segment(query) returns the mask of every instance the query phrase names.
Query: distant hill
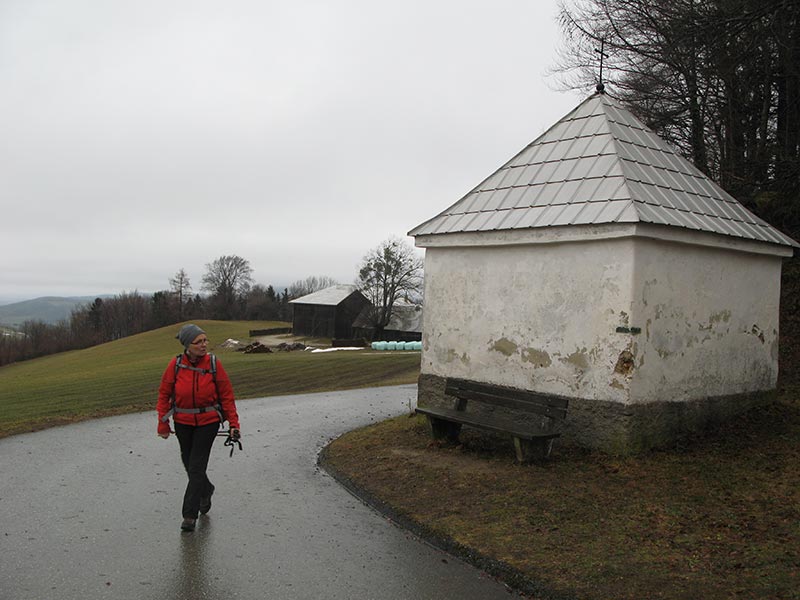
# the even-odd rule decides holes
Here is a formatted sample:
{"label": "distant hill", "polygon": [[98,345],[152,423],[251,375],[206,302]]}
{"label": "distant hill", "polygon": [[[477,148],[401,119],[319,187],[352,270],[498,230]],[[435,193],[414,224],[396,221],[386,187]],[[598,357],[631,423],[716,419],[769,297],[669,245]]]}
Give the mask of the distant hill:
{"label": "distant hill", "polygon": [[32,320],[42,321],[49,324],[55,324],[62,320],[68,320],[73,309],[92,302],[98,296],[85,296],[81,297],[43,297],[0,306],[0,325],[17,328],[22,325],[25,321]]}

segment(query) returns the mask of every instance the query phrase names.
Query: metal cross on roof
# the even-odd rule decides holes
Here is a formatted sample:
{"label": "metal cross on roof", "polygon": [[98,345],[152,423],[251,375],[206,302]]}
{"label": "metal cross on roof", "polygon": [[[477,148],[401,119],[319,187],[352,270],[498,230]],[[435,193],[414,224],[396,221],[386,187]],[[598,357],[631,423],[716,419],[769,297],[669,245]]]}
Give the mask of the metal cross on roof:
{"label": "metal cross on roof", "polygon": [[601,38],[601,45],[599,49],[597,48],[594,49],[595,52],[599,53],[600,57],[599,74],[599,81],[596,87],[596,91],[601,94],[604,93],[603,72],[604,58],[607,58],[608,56],[604,51],[604,38]]}

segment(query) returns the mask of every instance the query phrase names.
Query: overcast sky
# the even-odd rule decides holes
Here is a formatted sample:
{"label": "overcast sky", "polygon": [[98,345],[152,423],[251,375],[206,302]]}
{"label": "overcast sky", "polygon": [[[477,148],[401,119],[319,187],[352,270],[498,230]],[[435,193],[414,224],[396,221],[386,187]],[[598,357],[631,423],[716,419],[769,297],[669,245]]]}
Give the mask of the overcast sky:
{"label": "overcast sky", "polygon": [[558,82],[550,75],[560,40],[556,18],[558,0],[407,0],[398,4],[371,0],[225,0],[1,0],[0,15],[0,302],[50,295],[90,295],[168,289],[168,279],[184,267],[196,293],[207,263],[222,255],[236,254],[250,261],[256,283],[284,286],[312,275],[326,275],[350,284],[365,253],[392,235],[404,237],[410,229],[449,206],[584,99],[557,90]]}

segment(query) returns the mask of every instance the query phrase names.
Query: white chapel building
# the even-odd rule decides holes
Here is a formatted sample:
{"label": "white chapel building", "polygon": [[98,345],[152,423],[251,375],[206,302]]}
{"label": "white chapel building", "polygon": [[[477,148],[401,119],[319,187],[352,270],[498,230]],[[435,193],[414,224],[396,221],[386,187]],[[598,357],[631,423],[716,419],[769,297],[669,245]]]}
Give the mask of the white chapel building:
{"label": "white chapel building", "polygon": [[769,399],[778,375],[779,301],[782,258],[791,256],[798,244],[744,208],[614,100],[601,93],[591,96],[456,203],[409,232],[418,247],[426,248],[422,359],[418,401],[420,406],[452,403],[443,393],[445,378],[453,377],[570,398],[562,438],[583,446],[625,453],[668,444],[684,434],[743,411]]}

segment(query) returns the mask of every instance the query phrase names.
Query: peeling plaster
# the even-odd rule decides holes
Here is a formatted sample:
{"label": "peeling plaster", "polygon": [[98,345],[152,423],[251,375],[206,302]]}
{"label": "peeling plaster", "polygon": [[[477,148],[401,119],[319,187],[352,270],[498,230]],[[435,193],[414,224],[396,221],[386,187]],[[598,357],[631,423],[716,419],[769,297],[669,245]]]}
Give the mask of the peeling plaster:
{"label": "peeling plaster", "polygon": [[663,316],[666,305],[662,304],[658,304],[655,308],[655,315],[653,319],[658,320]]}
{"label": "peeling plaster", "polygon": [[[731,310],[723,310],[711,314],[709,318],[708,324],[698,323],[698,329],[701,331],[711,331],[718,325],[721,323],[729,323],[731,316]],[[723,333],[718,333],[718,339],[729,332],[729,328]]]}
{"label": "peeling plaster", "polygon": [[731,310],[723,310],[716,313],[712,313],[710,319],[710,323],[713,325],[720,322],[724,322],[726,323],[730,321],[731,315]]}
{"label": "peeling plaster", "polygon": [[617,389],[624,390],[625,386],[615,378],[614,378],[609,385],[611,387]]}
{"label": "peeling plaster", "polygon": [[[648,238],[577,245],[536,246],[536,260],[529,261],[532,249],[525,246],[467,248],[443,246],[426,254],[427,300],[431,302],[423,363],[425,371],[450,376],[464,376],[549,393],[621,402],[680,401],[774,386],[778,350],[775,311],[780,260],[756,258],[724,249],[706,252],[678,244],[655,242]],[[618,336],[617,327],[641,326],[641,336]],[[747,287],[740,281],[742,269],[747,275]],[[544,268],[558,263],[559,269]]]}
{"label": "peeling plaster", "polygon": [[522,357],[523,361],[529,362],[536,368],[549,367],[552,363],[550,356],[546,351],[540,350],[533,348],[527,348],[522,351]]}
{"label": "peeling plaster", "polygon": [[516,353],[518,349],[518,345],[512,341],[506,338],[502,338],[494,342],[493,345],[490,341],[490,348],[495,351],[499,352],[506,356],[510,356],[515,353]]}
{"label": "peeling plaster", "polygon": [[449,349],[445,351],[437,350],[437,361],[443,363],[447,364],[452,363],[456,361],[460,361],[466,365],[470,364],[470,358],[465,352],[460,355],[453,349]]}
{"label": "peeling plaster", "polygon": [[614,372],[626,376],[630,376],[634,368],[634,355],[629,351],[625,350],[620,355],[614,369]]}
{"label": "peeling plaster", "polygon": [[645,281],[643,287],[642,300],[643,306],[648,306],[648,297],[650,293],[650,288],[655,286],[658,284],[658,280],[654,278],[654,279]]}
{"label": "peeling plaster", "polygon": [[[589,353],[590,360],[592,364],[597,364],[600,359],[602,355],[600,347],[595,346]],[[604,347],[608,347],[610,344],[608,338],[601,341],[603,342]]]}
{"label": "peeling plaster", "polygon": [[755,324],[754,324],[750,332],[748,333],[750,333],[758,338],[761,342],[763,345],[765,342],[765,337],[763,331]]}
{"label": "peeling plaster", "polygon": [[604,279],[601,284],[602,288],[608,291],[614,296],[618,296],[620,293],[620,287],[615,282],[613,278],[616,275],[613,275]]}
{"label": "peeling plaster", "polygon": [[558,359],[565,364],[571,364],[583,370],[587,370],[590,367],[589,358],[585,347],[581,350],[577,350],[564,358]]}

